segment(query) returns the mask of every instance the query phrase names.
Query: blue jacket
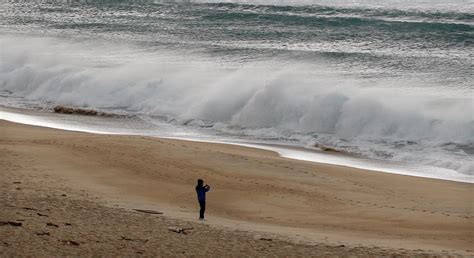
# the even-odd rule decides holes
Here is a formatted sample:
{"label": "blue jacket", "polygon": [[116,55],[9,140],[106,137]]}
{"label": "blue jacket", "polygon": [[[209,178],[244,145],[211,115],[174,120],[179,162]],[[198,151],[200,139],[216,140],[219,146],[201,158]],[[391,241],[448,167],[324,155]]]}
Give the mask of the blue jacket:
{"label": "blue jacket", "polygon": [[196,190],[198,199],[198,201],[205,201],[206,199],[206,191],[207,193],[210,189],[210,187],[207,188],[203,186],[196,186]]}

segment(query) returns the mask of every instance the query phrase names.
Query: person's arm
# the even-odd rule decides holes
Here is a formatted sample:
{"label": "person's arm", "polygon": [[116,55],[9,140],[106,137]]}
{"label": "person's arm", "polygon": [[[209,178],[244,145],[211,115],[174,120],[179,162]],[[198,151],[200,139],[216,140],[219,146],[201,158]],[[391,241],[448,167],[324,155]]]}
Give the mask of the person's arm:
{"label": "person's arm", "polygon": [[205,185],[204,187],[207,193],[210,189],[210,186],[209,185]]}

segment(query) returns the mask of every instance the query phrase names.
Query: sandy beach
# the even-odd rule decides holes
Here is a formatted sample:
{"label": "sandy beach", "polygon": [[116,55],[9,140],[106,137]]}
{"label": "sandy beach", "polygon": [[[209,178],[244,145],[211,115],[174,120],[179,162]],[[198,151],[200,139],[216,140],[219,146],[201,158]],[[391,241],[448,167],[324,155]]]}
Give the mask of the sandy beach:
{"label": "sandy beach", "polygon": [[[420,255],[474,255],[474,237],[473,184],[390,174],[351,168],[285,159],[272,152],[239,146],[163,139],[137,136],[101,135],[64,131],[0,121],[0,256],[35,255],[162,255],[265,256]],[[203,178],[212,188],[208,195],[207,220],[202,222],[197,221],[198,209],[194,188],[197,178]],[[164,214],[149,214],[137,212],[132,209],[144,209],[158,211]],[[170,227],[191,228],[183,234],[170,231]]]}

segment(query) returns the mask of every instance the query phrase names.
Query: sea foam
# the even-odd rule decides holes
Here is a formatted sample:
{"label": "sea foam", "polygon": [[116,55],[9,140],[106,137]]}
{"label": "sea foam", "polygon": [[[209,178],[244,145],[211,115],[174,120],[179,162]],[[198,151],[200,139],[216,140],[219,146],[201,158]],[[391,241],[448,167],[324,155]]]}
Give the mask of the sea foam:
{"label": "sea foam", "polygon": [[[159,54],[147,55],[146,51],[131,50],[124,46],[114,46],[115,52],[109,50],[101,44],[87,43],[72,43],[56,39],[9,37],[1,37],[0,42],[0,90],[11,92],[13,96],[31,101],[100,109],[117,110],[140,115],[158,115],[172,117],[178,123],[199,126],[198,120],[217,130],[258,137],[268,135],[282,138],[303,140],[305,144],[319,143],[377,158],[399,159],[414,162],[423,162],[454,169],[467,174],[472,174],[473,168],[472,156],[455,146],[474,146],[474,125],[472,96],[446,89],[433,88],[428,90],[409,81],[380,81],[368,80],[354,76],[343,76],[325,67],[324,63],[314,64],[277,59],[255,61],[237,66],[205,61],[205,57],[194,56],[189,62],[173,51],[162,50]],[[121,49],[130,56],[119,54]],[[425,151],[436,150],[434,155]]]}

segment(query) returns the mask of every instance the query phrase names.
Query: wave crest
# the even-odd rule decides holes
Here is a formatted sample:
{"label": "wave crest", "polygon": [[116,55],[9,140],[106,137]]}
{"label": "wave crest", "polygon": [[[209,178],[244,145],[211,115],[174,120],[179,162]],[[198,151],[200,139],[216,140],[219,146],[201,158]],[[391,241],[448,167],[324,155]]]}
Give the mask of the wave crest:
{"label": "wave crest", "polygon": [[[100,68],[87,63],[79,63],[71,57],[58,55],[54,49],[67,47],[50,45],[47,41],[39,40],[34,44],[20,44],[14,40],[1,40],[2,48],[10,51],[2,51],[0,65],[0,89],[12,91],[15,95],[33,100],[50,101],[58,104],[120,109],[142,113],[169,115],[182,119],[205,119],[243,127],[256,128],[274,127],[297,132],[334,134],[342,138],[368,137],[385,139],[389,137],[399,140],[424,140],[465,144],[473,143],[473,117],[465,110],[472,110],[471,98],[438,98],[427,93],[417,94],[415,90],[402,91],[378,84],[362,85],[363,81],[350,81],[323,75],[326,71],[314,71],[315,67],[308,64],[288,63],[282,66],[275,60],[264,63],[251,64],[240,68],[221,68],[208,63],[163,63],[159,59],[149,63],[129,62]],[[70,52],[81,52],[68,46]]]}

